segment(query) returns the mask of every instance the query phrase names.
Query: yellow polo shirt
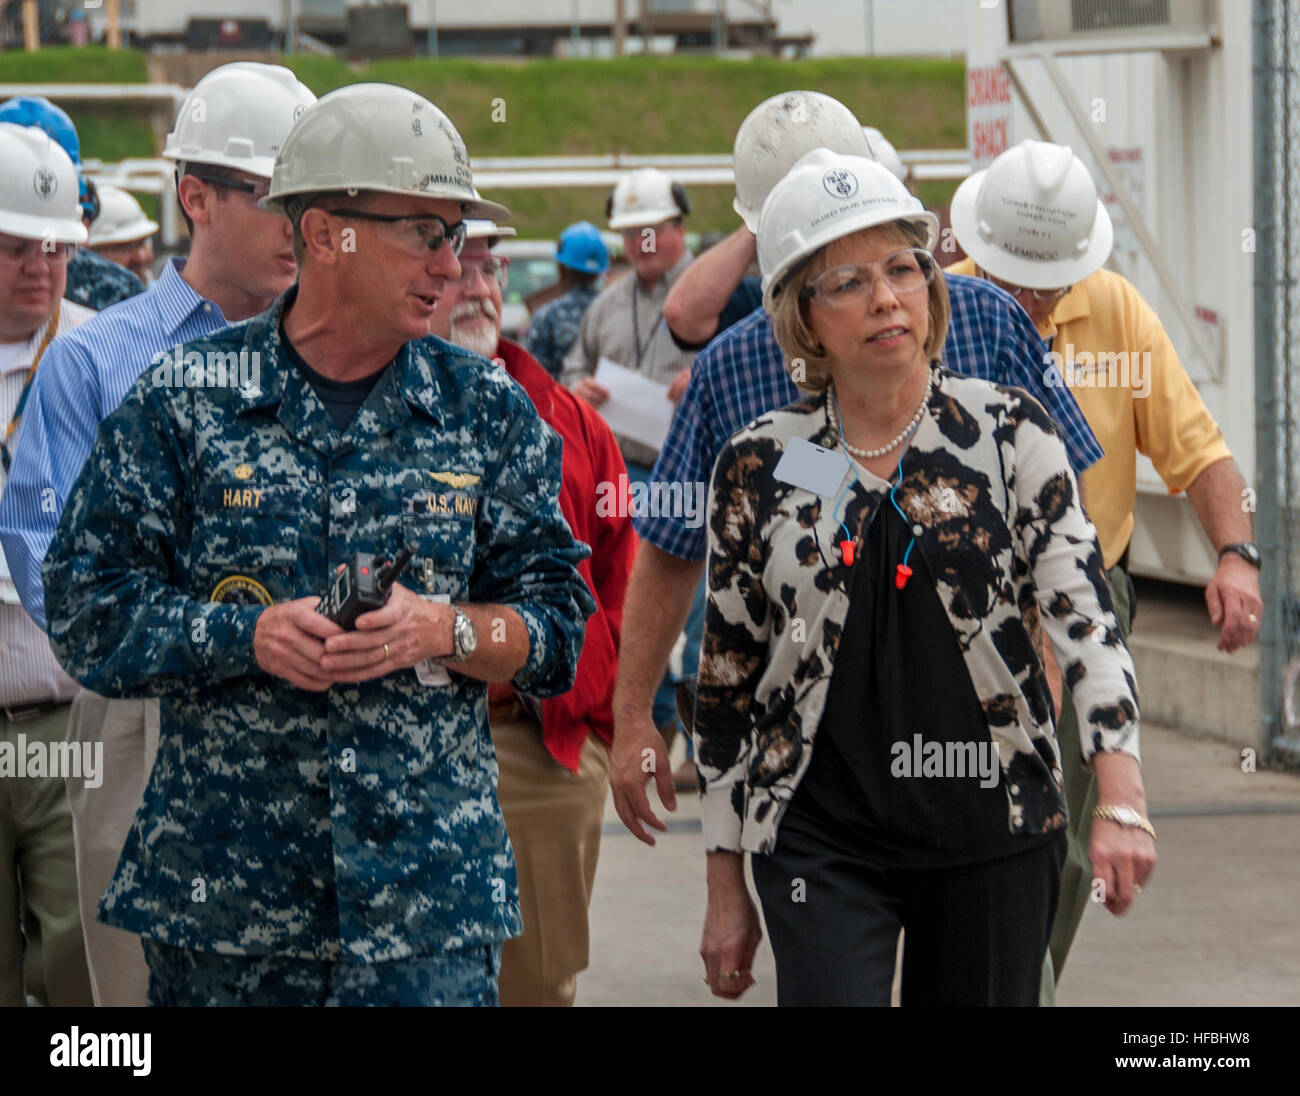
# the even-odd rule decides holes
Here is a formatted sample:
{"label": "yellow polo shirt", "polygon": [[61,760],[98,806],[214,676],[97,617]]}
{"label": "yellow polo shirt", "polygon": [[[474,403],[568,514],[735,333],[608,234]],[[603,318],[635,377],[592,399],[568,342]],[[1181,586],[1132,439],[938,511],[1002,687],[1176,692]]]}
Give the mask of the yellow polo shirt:
{"label": "yellow polo shirt", "polygon": [[[1208,466],[1231,456],[1221,431],[1186,373],[1156,313],[1125,278],[1102,268],[1075,286],[1055,307],[1049,321],[1038,333],[1051,341],[1056,383],[1066,383],[1106,455],[1082,475],[1089,516],[1096,527],[1107,569],[1117,564],[1132,535],[1136,497],[1136,453],[1149,457],[1171,493],[1183,492]],[[974,261],[966,259],[946,269],[948,273],[974,276]]]}

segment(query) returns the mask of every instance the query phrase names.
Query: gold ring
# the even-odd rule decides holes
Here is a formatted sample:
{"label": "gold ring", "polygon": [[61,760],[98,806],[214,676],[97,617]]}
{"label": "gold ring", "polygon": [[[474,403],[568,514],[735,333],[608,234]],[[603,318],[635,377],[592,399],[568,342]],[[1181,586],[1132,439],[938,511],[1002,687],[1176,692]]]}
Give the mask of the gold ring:
{"label": "gold ring", "polygon": [[1258,616],[1254,614],[1248,614],[1248,621],[1253,624],[1257,624],[1259,620]]}
{"label": "gold ring", "polygon": [[1142,889],[1141,885],[1135,884],[1134,890],[1136,894],[1142,893]]}
{"label": "gold ring", "polygon": [[384,654],[383,658],[386,660],[389,658],[389,646],[386,642],[383,646]]}
{"label": "gold ring", "polygon": [[739,979],[741,976],[741,971],[732,971],[728,972],[722,972],[721,977],[723,981],[731,981]]}

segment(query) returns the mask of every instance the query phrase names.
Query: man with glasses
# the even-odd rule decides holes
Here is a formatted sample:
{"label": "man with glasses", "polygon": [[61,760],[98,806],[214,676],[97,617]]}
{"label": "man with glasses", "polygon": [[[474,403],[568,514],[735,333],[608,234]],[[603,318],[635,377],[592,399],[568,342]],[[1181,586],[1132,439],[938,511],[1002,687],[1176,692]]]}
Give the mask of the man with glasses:
{"label": "man with glasses", "polygon": [[[262,312],[296,279],[290,228],[283,215],[256,206],[267,190],[276,153],[296,117],[316,98],[284,67],[239,63],[218,68],[199,81],[182,106],[164,153],[177,162],[176,193],[192,241],[188,260],[172,259],[147,293],[109,308],[87,325],[54,339],[32,387],[15,453],[10,488],[0,502],[0,533],[23,604],[38,626],[46,628],[41,566],[72,487],[93,446],[98,428],[157,354]],[[107,777],[93,786],[84,779],[69,778],[84,933],[97,1005],[145,1005],[148,972],[138,936],[96,921],[96,909],[115,869],[156,753],[159,718],[157,700],[111,699],[83,688],[73,701],[68,737],[73,743],[102,743]]]}
{"label": "man with glasses", "polygon": [[[101,201],[94,183],[83,174],[81,167],[79,137],[71,116],[43,96],[10,98],[0,105],[0,122],[39,127],[61,145],[72,161],[77,174],[82,222],[88,229],[101,215]],[[143,292],[145,284],[134,272],[86,247],[76,249],[67,268],[65,297],[97,311]]]}
{"label": "man with glasses", "polygon": [[[76,687],[59,666],[43,632],[21,608],[7,556],[0,552],[0,1006],[22,1006],[29,996],[47,1005],[89,1005],[91,998],[78,906],[73,833],[63,775],[46,761],[28,771],[29,756],[52,760],[68,729],[68,704]],[[94,313],[63,299],[68,264],[75,246],[86,238],[78,206],[74,165],[61,147],[40,129],[0,123],[0,500],[7,496],[16,435],[29,407],[32,382],[48,355],[49,342],[60,331],[71,331]]]}
{"label": "man with glasses", "polygon": [[524,932],[503,947],[499,1000],[505,1006],[568,1006],[575,1000],[578,974],[588,966],[588,908],[594,884],[608,782],[608,751],[613,725],[611,705],[624,593],[637,543],[626,507],[607,505],[627,475],[613,432],[594,409],[555,382],[522,346],[501,336],[501,310],[509,260],[491,253],[503,230],[492,221],[471,221],[466,245],[460,256],[461,278],[448,281],[432,323],[433,334],[495,360],[524,389],[541,417],[563,440],[561,508],[574,536],[591,547],[591,557],[578,567],[597,601],[598,611],[589,619],[574,688],[564,695],[539,703],[504,683],[488,686],[490,731],[500,767],[499,797],[516,858]]}
{"label": "man with glasses", "polygon": [[514,383],[487,362],[427,337],[447,280],[458,277],[465,216],[507,216],[504,208],[475,198],[465,145],[448,118],[428,100],[394,85],[357,84],[333,92],[303,114],[279,148],[265,205],[288,216],[300,279],[254,320],[186,343],[177,353],[187,362],[257,361],[257,376],[222,386],[159,385],[169,362],[144,373],[109,417],[68,503],[44,567],[51,642],[75,677],[102,694],[163,696],[158,757],[101,911],[107,922],[144,936],[151,1004],[495,1004],[501,943],[521,929],[514,862],[495,791],[497,771],[486,721],[487,681],[509,681],[522,693],[545,698],[569,690],[593,600],[576,566],[588,551],[572,538],[558,505],[561,445]]}
{"label": "man with glasses", "polygon": [[[1263,610],[1258,577],[1261,556],[1252,541],[1252,520],[1242,507],[1245,485],[1221,432],[1182,366],[1156,314],[1127,279],[1102,268],[1114,242],[1111,222],[1087,167],[1068,147],[1026,140],[962,183],[952,201],[952,228],[968,257],[948,272],[980,275],[1015,296],[1051,349],[1043,380],[1074,395],[1106,455],[1082,475],[1081,482],[1113,590],[1121,630],[1127,636],[1135,609],[1135,591],[1128,573],[1129,546],[1135,523],[1137,454],[1147,455],[1171,492],[1185,491],[1219,557],[1219,566],[1205,593],[1211,621],[1220,630],[1219,649],[1229,652],[1254,642]],[[1068,853],[1044,977],[1043,1003],[1050,1003],[1079,923],[1089,902],[1093,878],[1087,852],[1093,814],[1110,806],[1097,803],[1095,780],[1081,761],[1075,707],[1067,695],[1057,728],[1070,818]]]}

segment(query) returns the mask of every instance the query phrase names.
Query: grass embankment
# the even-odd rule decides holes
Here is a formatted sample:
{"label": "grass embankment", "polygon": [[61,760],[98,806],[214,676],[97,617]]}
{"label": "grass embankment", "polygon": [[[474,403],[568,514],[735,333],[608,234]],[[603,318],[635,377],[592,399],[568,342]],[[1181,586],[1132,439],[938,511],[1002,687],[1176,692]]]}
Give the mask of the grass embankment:
{"label": "grass embankment", "polygon": [[[737,127],[755,103],[794,87],[822,91],[843,101],[863,120],[880,127],[898,148],[964,147],[964,62],[903,58],[726,61],[709,58],[632,58],[620,60],[540,60],[499,62],[414,59],[376,62],[362,66],[314,56],[297,56],[288,63],[318,95],[348,83],[372,80],[401,84],[424,94],[446,111],[464,137],[472,157],[606,154],[617,151],[646,154],[729,153]],[[32,55],[11,51],[0,54],[0,82],[143,82],[146,78],[144,53],[64,46]],[[83,155],[110,161],[159,152],[146,115],[137,107],[70,105],[82,135]],[[600,220],[604,191],[582,190],[499,190],[490,195],[510,206],[523,236],[547,238],[576,219]],[[728,231],[737,226],[730,187],[692,187],[694,231]],[[925,184],[920,195],[929,204],[946,202],[954,184]]]}

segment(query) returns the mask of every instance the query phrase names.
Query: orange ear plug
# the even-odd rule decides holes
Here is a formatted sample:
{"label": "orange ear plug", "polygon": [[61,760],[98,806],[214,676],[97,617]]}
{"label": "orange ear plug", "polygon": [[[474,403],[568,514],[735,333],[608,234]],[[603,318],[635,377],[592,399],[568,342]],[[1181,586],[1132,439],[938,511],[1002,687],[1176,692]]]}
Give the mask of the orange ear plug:
{"label": "orange ear plug", "polygon": [[846,540],[841,541],[840,546],[841,553],[844,564],[851,567],[854,562],[854,552],[855,546],[853,540]]}
{"label": "orange ear plug", "polygon": [[896,587],[900,590],[904,589],[908,580],[913,572],[911,568],[905,564],[901,563],[897,565],[896,574]]}

